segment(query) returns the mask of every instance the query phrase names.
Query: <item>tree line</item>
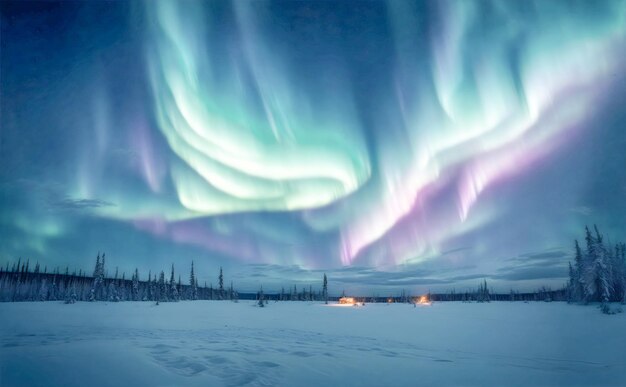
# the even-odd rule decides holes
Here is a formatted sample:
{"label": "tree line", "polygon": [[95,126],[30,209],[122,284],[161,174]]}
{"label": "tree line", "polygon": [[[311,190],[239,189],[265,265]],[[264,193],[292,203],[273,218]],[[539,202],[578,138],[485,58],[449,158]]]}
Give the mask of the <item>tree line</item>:
{"label": "tree line", "polygon": [[[170,268],[168,279],[164,270],[157,273],[149,272],[147,280],[140,280],[138,268],[127,279],[125,273],[119,274],[117,267],[113,276],[108,276],[105,267],[105,254],[98,253],[94,270],[91,276],[81,270],[70,273],[68,266],[63,274],[58,267],[51,272],[37,263],[31,268],[29,260],[15,262],[0,268],[0,302],[64,300],[69,303],[77,301],[145,301],[164,302],[184,300],[236,300],[242,297],[246,299],[259,299],[259,293],[241,294],[234,289],[232,281],[227,289],[224,285],[223,271],[221,266],[216,287],[199,284],[192,260],[186,284],[182,282],[181,275],[176,276],[174,265]],[[477,290],[460,293],[453,291],[442,294],[428,294],[429,299],[435,301],[556,301],[564,300],[583,303],[601,303],[604,312],[610,311],[607,305],[611,302],[626,302],[626,243],[608,244],[595,225],[593,232],[585,226],[585,249],[581,248],[577,239],[574,244],[575,260],[569,266],[569,280],[565,288],[555,291],[544,287],[534,292],[521,293],[511,290],[510,294],[495,294],[488,289],[486,281],[480,284]],[[312,286],[299,288],[295,285],[286,291],[283,287],[281,292],[273,295],[265,294],[264,299],[300,301],[325,301],[338,299],[328,295],[327,278],[324,273],[322,290],[314,291]],[[395,302],[405,302],[411,298],[404,291],[401,297],[390,297]],[[371,297],[370,302],[379,302],[389,298]]]}
{"label": "tree line", "polygon": [[[487,303],[493,301],[519,301],[523,302],[536,301],[542,301],[546,302],[557,301],[568,301],[568,292],[566,286],[555,290],[550,287],[543,286],[533,291],[522,292],[511,289],[509,293],[497,293],[489,287],[486,280],[482,280],[476,288],[472,288],[464,291],[450,290],[445,293],[433,293],[429,292],[425,294],[426,298],[431,301],[446,301]],[[412,295],[403,290],[399,296],[384,297],[376,295],[369,297],[355,297],[360,301],[365,301],[371,303],[413,303],[422,296]]]}
{"label": "tree line", "polygon": [[[258,293],[240,293],[234,289],[232,280],[229,287],[225,287],[223,269],[220,267],[216,288],[212,283],[207,286],[206,280],[201,287],[192,260],[189,273],[184,284],[180,274],[177,277],[173,263],[167,277],[164,271],[153,273],[149,271],[147,280],[140,280],[140,275],[137,268],[128,279],[125,273],[120,274],[116,267],[114,276],[108,276],[105,268],[106,256],[98,253],[93,273],[90,277],[82,270],[71,272],[67,266],[63,274],[58,267],[49,273],[46,266],[42,269],[38,262],[31,268],[29,260],[24,261],[20,259],[11,265],[7,262],[6,267],[0,267],[0,302],[35,301],[64,301],[68,303],[79,301],[108,301],[112,302],[129,301],[173,302],[183,300],[237,300],[241,297],[245,299],[258,299]],[[268,296],[267,299],[301,301],[328,301],[327,279],[325,274],[321,291],[314,291],[312,286],[303,287],[299,290],[296,286],[273,296]]]}
{"label": "tree line", "polygon": [[217,287],[207,286],[206,282],[200,287],[195,271],[194,265],[192,261],[187,283],[183,284],[180,273],[177,278],[173,263],[167,280],[164,270],[157,273],[148,272],[148,280],[140,280],[139,272],[136,268],[129,279],[124,272],[120,277],[117,267],[112,278],[106,275],[105,264],[106,256],[98,253],[94,270],[91,276],[82,271],[70,273],[67,267],[64,274],[57,268],[49,274],[46,266],[43,271],[38,263],[31,270],[29,261],[24,262],[20,259],[10,267],[8,262],[5,268],[0,268],[0,301],[8,302],[15,301],[46,301],[63,300],[69,303],[77,301],[149,301],[162,302],[186,300],[226,300],[237,299],[238,293],[233,287],[232,281],[229,287],[225,288],[222,268],[220,268]]}

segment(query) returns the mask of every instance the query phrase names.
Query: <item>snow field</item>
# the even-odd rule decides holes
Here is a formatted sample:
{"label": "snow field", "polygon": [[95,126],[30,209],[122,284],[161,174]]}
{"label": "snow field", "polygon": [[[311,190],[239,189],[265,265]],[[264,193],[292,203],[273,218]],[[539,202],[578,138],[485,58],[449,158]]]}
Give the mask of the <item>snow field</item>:
{"label": "snow field", "polygon": [[176,303],[125,302],[121,303],[81,302],[71,305],[53,302],[0,303],[0,386],[109,386],[132,385],[168,386],[305,386],[313,385],[374,386],[456,385],[497,386],[626,385],[626,314],[611,316],[601,314],[595,307],[550,303],[495,302],[486,304],[445,302],[415,308],[405,304],[367,304],[363,307],[342,307],[305,302],[270,302],[267,308],[258,308],[253,301],[185,301]]}

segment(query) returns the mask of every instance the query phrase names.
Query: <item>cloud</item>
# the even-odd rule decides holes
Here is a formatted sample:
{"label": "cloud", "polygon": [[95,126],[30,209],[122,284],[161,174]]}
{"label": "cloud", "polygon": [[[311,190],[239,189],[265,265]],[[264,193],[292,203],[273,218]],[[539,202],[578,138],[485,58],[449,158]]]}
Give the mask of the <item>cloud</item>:
{"label": "cloud", "polygon": [[478,273],[476,274],[472,274],[457,276],[449,278],[449,280],[454,282],[458,281],[462,281],[479,279],[492,278],[492,275],[482,273]]}
{"label": "cloud", "polygon": [[389,279],[384,271],[369,276],[365,279],[361,278],[350,277],[335,279],[335,282],[349,284],[361,284],[366,283],[367,285],[378,286],[406,286],[429,285],[451,284],[453,281],[442,279],[438,279],[429,277],[419,278],[415,277],[411,278],[395,279]]}
{"label": "cloud", "polygon": [[547,279],[567,278],[567,271],[565,267],[524,267],[518,268],[512,267],[504,271],[500,274],[493,275],[489,278],[501,280],[518,281],[526,280]]}
{"label": "cloud", "polygon": [[447,255],[463,251],[471,250],[471,247],[458,247],[460,248],[449,249],[451,250],[443,251],[441,254],[441,256]]}
{"label": "cloud", "polygon": [[63,210],[84,210],[96,208],[115,206],[115,204],[107,201],[96,199],[87,199],[83,198],[79,199],[66,198],[59,201],[52,202],[50,205],[51,208]]}
{"label": "cloud", "polygon": [[[246,273],[238,273],[243,278],[247,276],[263,277],[269,280],[272,279],[277,282],[309,283],[313,280],[322,278],[323,273],[335,284],[379,286],[391,287],[429,285],[442,285],[453,284],[456,278],[437,278],[441,275],[459,270],[459,268],[437,268],[425,263],[414,265],[407,265],[396,271],[380,271],[372,267],[362,266],[348,266],[340,268],[327,270],[315,269],[307,269],[297,265],[285,266],[270,264],[253,264],[247,265]],[[483,278],[486,276],[480,273],[479,278]]]}
{"label": "cloud", "polygon": [[498,269],[495,274],[488,277],[494,279],[514,281],[543,279],[552,279],[565,278],[567,275],[567,264],[571,258],[571,253],[557,248],[539,252],[527,253],[508,259],[509,264]]}
{"label": "cloud", "polygon": [[550,251],[535,253],[528,253],[520,255],[516,260],[529,261],[542,261],[548,259],[556,259],[570,256],[568,253],[562,250],[553,250],[555,251]]}
{"label": "cloud", "polygon": [[531,280],[545,280],[547,284],[567,277],[567,264],[572,255],[564,248],[551,248],[544,250],[525,253],[498,261],[504,266],[490,270],[480,269],[475,265],[458,265],[451,262],[431,261],[403,265],[388,271],[366,266],[348,266],[329,270],[309,269],[298,265],[284,266],[273,264],[251,264],[246,266],[245,273],[238,273],[239,278],[255,277],[261,279],[269,285],[280,286],[287,283],[297,284],[298,286],[321,282],[323,274],[327,275],[334,287],[348,289],[365,285],[374,289],[411,289],[417,287],[430,287],[440,291],[476,281],[488,280],[513,282]]}

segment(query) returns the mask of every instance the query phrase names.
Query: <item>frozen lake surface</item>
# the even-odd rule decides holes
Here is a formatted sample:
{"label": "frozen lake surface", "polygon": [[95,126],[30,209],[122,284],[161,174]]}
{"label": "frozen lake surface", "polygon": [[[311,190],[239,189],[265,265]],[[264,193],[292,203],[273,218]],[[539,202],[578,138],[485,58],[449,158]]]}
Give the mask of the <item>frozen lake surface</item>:
{"label": "frozen lake surface", "polygon": [[156,304],[145,302],[64,304],[55,302],[37,303],[0,303],[0,386],[275,386],[382,386],[451,385],[500,386],[519,386],[626,385],[626,314],[610,316],[601,314],[595,307],[548,303],[497,302],[488,304],[440,303],[416,308],[405,304],[368,304],[363,307],[343,307],[303,302],[270,303],[267,308],[259,308],[249,301],[196,301]]}

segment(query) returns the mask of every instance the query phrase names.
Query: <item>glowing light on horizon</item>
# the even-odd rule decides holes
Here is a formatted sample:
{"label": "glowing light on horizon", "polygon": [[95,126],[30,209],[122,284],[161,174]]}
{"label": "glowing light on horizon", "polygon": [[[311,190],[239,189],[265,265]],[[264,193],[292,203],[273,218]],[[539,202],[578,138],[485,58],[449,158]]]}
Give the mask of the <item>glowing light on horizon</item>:
{"label": "glowing light on horizon", "polygon": [[424,296],[417,297],[413,302],[414,304],[422,306],[431,306],[432,304],[431,300],[429,299],[427,295],[422,295]]}

